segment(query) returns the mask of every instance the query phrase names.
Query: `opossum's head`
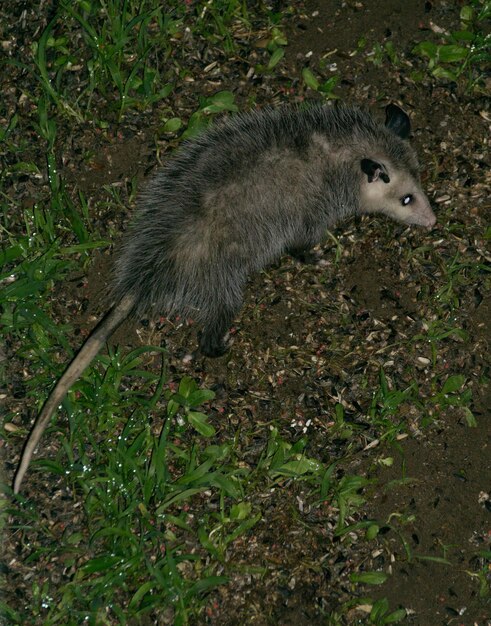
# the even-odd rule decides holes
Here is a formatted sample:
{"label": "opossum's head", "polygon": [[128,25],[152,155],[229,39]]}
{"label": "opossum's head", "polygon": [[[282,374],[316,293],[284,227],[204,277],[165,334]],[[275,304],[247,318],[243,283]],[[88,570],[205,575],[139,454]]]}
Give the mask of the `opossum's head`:
{"label": "opossum's head", "polygon": [[383,213],[403,223],[420,225],[429,228],[435,224],[436,218],[424,193],[419,182],[417,159],[415,153],[406,141],[410,131],[409,117],[396,105],[389,105],[386,110],[386,127],[388,131],[376,154],[369,154],[360,160],[360,166],[362,178],[360,197],[360,208],[362,212]]}
{"label": "opossum's head", "polygon": [[419,225],[430,228],[435,224],[436,218],[424,193],[416,177],[407,172],[399,170],[389,162],[384,162],[380,159],[363,158],[360,163],[361,170],[365,176],[362,183],[360,205],[362,212],[383,213],[403,223]]}

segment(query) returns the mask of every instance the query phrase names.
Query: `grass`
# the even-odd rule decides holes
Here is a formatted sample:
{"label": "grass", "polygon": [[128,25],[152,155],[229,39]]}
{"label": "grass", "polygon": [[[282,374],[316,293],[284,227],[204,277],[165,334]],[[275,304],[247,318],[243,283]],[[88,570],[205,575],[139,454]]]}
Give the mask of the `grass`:
{"label": "grass", "polygon": [[[74,489],[85,493],[85,511],[87,526],[82,532],[67,535],[68,551],[85,550],[92,556],[79,567],[72,581],[64,586],[61,606],[52,607],[53,619],[69,610],[75,624],[90,616],[98,624],[99,614],[123,623],[163,605],[175,608],[174,623],[185,623],[198,598],[210,588],[226,581],[226,577],[214,576],[203,562],[203,555],[187,553],[184,539],[189,532],[204,533],[203,526],[193,529],[189,522],[187,507],[206,490],[217,490],[223,498],[240,499],[240,484],[234,480],[236,472],[229,465],[229,452],[221,446],[202,446],[199,441],[189,448],[177,445],[172,425],[181,408],[183,417],[188,407],[187,391],[190,382],[183,379],[178,392],[168,395],[167,415],[159,432],[154,432],[149,421],[164,390],[164,370],[158,380],[153,380],[147,371],[138,371],[139,354],[132,353],[107,369],[99,388],[96,380],[90,386],[91,393],[99,394],[98,415],[91,420],[81,409],[85,402],[79,402],[78,418],[71,413],[71,440],[62,440],[62,448],[67,454],[69,465],[50,464],[49,470],[66,474]],[[133,376],[142,376],[154,389],[153,395],[145,397],[146,385],[139,386],[137,403],[125,392],[119,398],[119,381],[125,370]],[[134,408],[121,431],[118,427],[129,406]],[[195,391],[195,403],[211,394]],[[58,549],[67,550],[64,541]],[[175,441],[168,441],[171,433]]]}
{"label": "grass", "polygon": [[[206,610],[209,591],[227,583],[240,566],[228,562],[228,549],[251,534],[266,514],[260,495],[275,489],[304,489],[311,507],[331,506],[339,541],[350,541],[350,532],[364,531],[369,542],[377,535],[378,526],[372,519],[352,525],[352,517],[364,503],[367,478],[338,471],[343,459],[319,458],[311,452],[308,435],[287,441],[273,423],[254,465],[244,461],[237,441],[219,437],[212,392],[185,375],[176,383],[166,370],[166,351],[156,345],[125,352],[110,348],[72,388],[63,404],[70,428],[55,420],[46,436],[59,451],[34,461],[31,474],[59,476],[79,507],[61,520],[45,519],[33,500],[20,496],[10,502],[10,486],[3,484],[4,525],[27,553],[23,567],[40,572],[54,567],[63,572],[55,583],[44,576],[32,576],[28,604],[0,600],[0,616],[10,624],[135,624],[151,615],[164,623],[187,624]],[[74,195],[61,169],[66,125],[90,124],[103,132],[126,117],[133,119],[153,106],[160,106],[161,132],[185,138],[202,131],[219,112],[239,110],[231,90],[200,96],[191,115],[175,110],[171,97],[192,77],[196,67],[187,64],[186,36],[191,35],[226,54],[239,54],[241,43],[234,38],[235,27],[248,30],[252,18],[245,2],[234,1],[188,3],[126,2],[82,0],[62,3],[33,44],[31,59],[9,59],[3,67],[29,75],[25,96],[29,106],[20,111],[3,111],[1,193],[0,319],[18,370],[29,372],[17,382],[35,414],[72,351],[70,324],[57,321],[56,291],[72,276],[83,274],[94,250],[104,250],[110,243],[93,218],[97,202],[118,213],[127,200],[119,189],[109,188],[93,201],[81,191]],[[473,421],[465,378],[457,374],[438,378],[438,351],[443,342],[464,332],[449,319],[470,276],[482,270],[453,258],[442,270],[444,277],[436,297],[442,318],[428,322],[426,332],[413,340],[428,342],[432,355],[433,396],[423,396],[416,385],[388,379],[383,367],[366,416],[380,441],[394,442],[407,428],[403,412],[408,403],[424,410],[457,405],[467,408],[469,426]],[[268,31],[266,55],[257,72],[272,72],[282,61],[286,40],[279,24],[279,16],[267,11],[259,16]],[[337,403],[327,438],[349,440],[359,428],[347,419],[342,403]],[[373,601],[368,620],[374,624],[394,623],[403,618],[402,610],[391,611],[386,600]],[[2,435],[19,446],[27,433],[24,428],[14,427],[16,408],[3,420]],[[337,78],[321,82],[306,68],[301,77],[310,88],[332,98]],[[458,72],[474,86],[481,57],[465,57]],[[33,181],[32,201],[22,203],[12,191],[26,177]],[[383,572],[352,573],[351,583],[378,584],[386,578]],[[482,19],[478,5],[463,16],[469,24]],[[28,136],[35,136],[39,145],[34,151]],[[445,59],[438,48],[438,64]],[[335,613],[328,620],[338,623]]]}

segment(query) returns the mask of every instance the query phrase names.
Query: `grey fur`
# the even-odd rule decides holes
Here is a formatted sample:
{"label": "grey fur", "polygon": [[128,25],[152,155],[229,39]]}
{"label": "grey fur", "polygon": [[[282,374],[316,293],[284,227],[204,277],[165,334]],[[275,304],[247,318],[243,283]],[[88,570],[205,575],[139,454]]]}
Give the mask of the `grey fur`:
{"label": "grey fur", "polygon": [[[326,229],[357,213],[378,209],[369,205],[363,207],[363,185],[367,179],[360,166],[361,159],[371,158],[396,176],[401,173],[406,179],[396,190],[396,205],[405,193],[419,194],[424,225],[433,225],[434,217],[418,182],[418,164],[414,150],[390,129],[404,126],[398,119],[410,120],[396,105],[389,105],[387,127],[376,122],[365,112],[349,107],[332,108],[317,106],[304,110],[284,108],[236,116],[214,127],[197,139],[184,145],[177,157],[157,173],[141,196],[137,214],[116,265],[113,299],[117,302],[126,294],[134,295],[136,316],[167,312],[190,316],[204,326],[201,347],[206,354],[220,353],[222,338],[241,306],[243,289],[248,277],[289,250],[312,247],[322,239]],[[373,188],[380,186],[380,197],[391,192],[390,185],[370,181]],[[403,221],[412,222],[405,215]]]}
{"label": "grey fur", "polygon": [[175,158],[157,172],[141,195],[135,218],[124,241],[115,269],[112,293],[115,308],[100,324],[95,337],[91,336],[53,390],[37,420],[25,447],[13,486],[17,493],[33,452],[53,412],[75,380],[88,365],[118,324],[128,315],[139,316],[174,313],[192,317],[202,325],[200,351],[209,356],[219,356],[228,350],[227,331],[241,307],[243,290],[248,277],[287,252],[307,250],[322,240],[325,231],[351,216],[365,212],[383,212],[403,222],[430,227],[435,223],[435,217],[419,183],[417,157],[405,139],[409,133],[409,118],[396,105],[388,105],[385,125],[376,121],[367,113],[355,108],[316,106],[303,110],[287,107],[235,116],[214,126],[195,140],[185,143]]}

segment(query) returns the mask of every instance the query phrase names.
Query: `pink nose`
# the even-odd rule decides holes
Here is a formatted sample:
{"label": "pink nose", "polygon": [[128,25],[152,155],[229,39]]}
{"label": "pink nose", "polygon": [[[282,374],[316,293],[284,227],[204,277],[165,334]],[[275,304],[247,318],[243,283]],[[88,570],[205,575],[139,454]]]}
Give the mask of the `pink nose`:
{"label": "pink nose", "polygon": [[431,230],[432,228],[435,224],[437,220],[437,219],[434,213],[432,211],[430,216],[428,216],[427,225],[428,230]]}

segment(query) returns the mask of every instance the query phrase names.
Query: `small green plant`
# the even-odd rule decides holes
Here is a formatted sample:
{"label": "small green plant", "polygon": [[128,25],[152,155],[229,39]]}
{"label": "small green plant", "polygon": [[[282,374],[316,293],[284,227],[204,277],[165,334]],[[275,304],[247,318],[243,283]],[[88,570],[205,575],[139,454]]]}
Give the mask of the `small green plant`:
{"label": "small green plant", "polygon": [[339,511],[337,529],[337,534],[343,534],[346,518],[355,511],[365,502],[365,498],[361,492],[363,488],[370,484],[369,480],[361,476],[352,475],[342,476],[342,478],[332,485],[332,501],[337,507]]}
{"label": "small green plant", "polygon": [[336,403],[334,410],[334,428],[340,438],[347,439],[352,438],[354,430],[354,426],[345,420],[345,413],[344,406],[340,403]]}
{"label": "small green plant", "polygon": [[384,583],[388,579],[388,575],[386,573],[378,571],[365,571],[367,572],[354,573],[350,575],[350,581],[362,584],[376,585],[380,585]]}
{"label": "small green plant", "polygon": [[379,370],[379,387],[372,397],[372,401],[368,412],[368,416],[372,424],[376,425],[378,430],[382,433],[379,439],[383,440],[394,441],[396,437],[400,432],[405,430],[406,422],[404,416],[398,417],[400,407],[408,403],[415,404],[421,406],[418,390],[415,382],[405,389],[401,390],[390,387],[383,368]]}
{"label": "small green plant", "polygon": [[[236,44],[233,36],[234,32],[234,25],[240,24],[244,27],[249,28],[249,18],[247,6],[242,0],[203,0],[195,3],[194,14],[194,28],[196,32],[205,37],[208,42],[218,45],[228,54],[233,54],[236,50]],[[192,3],[185,3],[189,5],[192,11]]]}
{"label": "small green plant", "polygon": [[284,48],[288,43],[285,34],[275,25],[271,30],[270,40],[268,42],[267,49],[270,54],[270,58],[265,69],[269,71],[273,70],[278,64],[284,56]]}
{"label": "small green plant", "polygon": [[458,374],[447,377],[440,391],[435,394],[432,399],[433,403],[438,407],[440,411],[444,410],[447,406],[459,407],[463,414],[469,427],[476,427],[477,423],[476,419],[469,406],[472,400],[472,390],[468,388],[463,390],[466,380],[466,376]]}
{"label": "small green plant", "polygon": [[319,92],[329,99],[333,99],[339,97],[333,92],[339,81],[339,77],[335,75],[323,82],[320,82],[309,68],[304,68],[302,71],[302,77],[306,85],[311,89]]}
{"label": "small green plant", "polygon": [[491,597],[491,587],[490,583],[491,575],[491,550],[481,550],[477,556],[481,564],[480,570],[476,572],[472,571],[467,571],[467,574],[471,577],[477,580],[479,587],[479,597],[484,600],[489,600]]}
{"label": "small green plant", "polygon": [[210,97],[200,97],[198,110],[193,113],[190,118],[186,129],[182,134],[183,139],[191,138],[202,132],[209,126],[216,115],[226,112],[237,112],[238,108],[234,101],[235,97],[233,93],[229,91],[221,91]]}
{"label": "small green plant", "polygon": [[308,458],[304,452],[307,442],[306,438],[301,438],[294,444],[284,441],[279,435],[277,428],[272,428],[267,447],[258,464],[257,472],[266,472],[269,477],[274,480],[282,480],[285,478],[294,478],[298,479],[319,481],[323,469],[323,465],[314,459]]}
{"label": "small green plant", "polygon": [[397,66],[400,62],[400,60],[393,43],[388,41],[381,45],[380,43],[376,43],[371,54],[367,55],[367,59],[375,65],[380,67],[387,58],[392,65]]}
{"label": "small green plant", "polygon": [[382,626],[388,624],[393,624],[401,622],[407,615],[407,611],[403,608],[397,609],[394,611],[390,612],[388,600],[385,598],[374,601],[369,617],[370,623],[376,626]]}
{"label": "small green plant", "polygon": [[470,262],[462,260],[459,251],[451,259],[442,264],[442,273],[445,278],[443,284],[438,290],[435,296],[439,303],[445,306],[450,310],[461,307],[461,300],[467,292],[467,288],[470,283],[474,281],[479,274],[489,274],[491,271],[489,264],[483,263]]}
{"label": "small green plant", "polygon": [[261,518],[261,513],[252,514],[252,505],[248,502],[239,502],[232,505],[227,511],[225,508],[223,497],[221,503],[220,513],[210,516],[208,521],[211,525],[211,530],[205,529],[204,525],[200,526],[198,533],[199,540],[203,547],[221,563],[226,563],[226,551],[228,546],[239,537],[243,535],[253,527]]}
{"label": "small green plant", "polygon": [[430,346],[432,367],[435,367],[438,360],[438,351],[440,343],[446,340],[452,339],[460,342],[466,339],[467,335],[466,331],[460,328],[454,326],[449,322],[439,318],[425,323],[425,333],[420,333],[414,336],[414,341],[422,340],[428,342]]}
{"label": "small green plant", "polygon": [[266,63],[260,63],[256,64],[254,69],[256,74],[272,74],[275,68],[283,58],[285,53],[284,48],[288,43],[286,36],[280,28],[276,25],[272,25],[269,32],[269,36],[261,41],[260,47],[265,49],[269,53],[269,58]]}
{"label": "small green plant", "polygon": [[173,417],[177,415],[180,409],[184,410],[185,419],[197,432],[206,437],[212,437],[215,433],[215,429],[208,422],[207,416],[203,412],[196,411],[196,407],[207,401],[212,400],[215,396],[214,391],[203,389],[199,389],[196,381],[189,377],[185,377],[180,381],[178,392],[172,394],[168,402],[167,411],[169,417]]}

